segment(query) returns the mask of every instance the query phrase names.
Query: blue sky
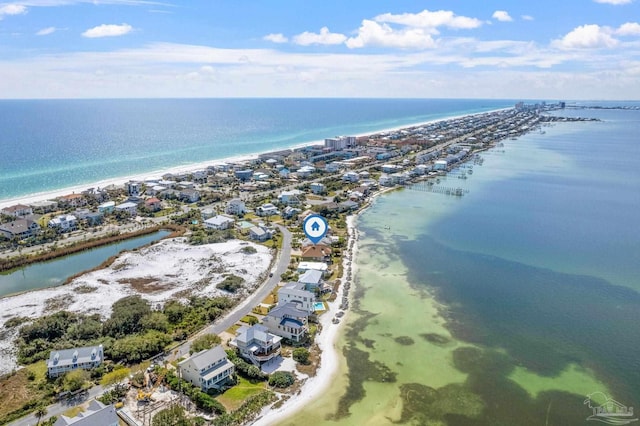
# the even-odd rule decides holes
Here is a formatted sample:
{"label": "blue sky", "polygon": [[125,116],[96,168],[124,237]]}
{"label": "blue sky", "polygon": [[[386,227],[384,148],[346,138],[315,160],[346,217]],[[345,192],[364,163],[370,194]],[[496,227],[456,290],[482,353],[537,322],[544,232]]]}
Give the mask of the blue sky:
{"label": "blue sky", "polygon": [[416,97],[540,99],[640,99],[640,0],[544,0],[521,2],[503,0],[389,1],[194,0],[190,1],[102,0],[35,0],[0,2],[0,98],[198,97]]}

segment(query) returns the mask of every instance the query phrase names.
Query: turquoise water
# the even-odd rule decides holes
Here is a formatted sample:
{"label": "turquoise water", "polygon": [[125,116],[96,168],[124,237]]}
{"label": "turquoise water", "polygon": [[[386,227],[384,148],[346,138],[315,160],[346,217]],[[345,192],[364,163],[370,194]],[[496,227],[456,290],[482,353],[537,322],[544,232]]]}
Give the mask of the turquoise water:
{"label": "turquoise water", "polygon": [[638,138],[640,111],[567,111],[565,113],[599,117],[605,121],[558,124],[527,135],[481,155],[484,161],[450,174],[440,185],[462,187],[469,191],[463,198],[407,189],[380,197],[357,221],[361,236],[353,303],[341,347],[346,362],[331,389],[286,425],[310,418],[316,424],[515,425],[583,425],[592,411],[583,403],[587,394],[600,391],[630,407],[640,404],[640,277],[640,190]]}
{"label": "turquoise water", "polygon": [[133,175],[222,158],[280,149],[344,134],[359,134],[452,116],[514,106],[514,101],[504,100],[410,99],[130,99],[126,100],[0,100],[0,200],[84,184],[90,184],[110,178]]}
{"label": "turquoise water", "polygon": [[131,250],[159,240],[168,235],[170,231],[159,231],[154,233],[118,242],[49,261],[34,264],[5,273],[0,273],[0,297],[20,292],[52,287],[62,284],[67,278],[76,274],[96,267],[109,258],[125,250]]}
{"label": "turquoise water", "polygon": [[314,310],[317,311],[321,311],[325,310],[325,306],[323,302],[315,302],[314,305]]}

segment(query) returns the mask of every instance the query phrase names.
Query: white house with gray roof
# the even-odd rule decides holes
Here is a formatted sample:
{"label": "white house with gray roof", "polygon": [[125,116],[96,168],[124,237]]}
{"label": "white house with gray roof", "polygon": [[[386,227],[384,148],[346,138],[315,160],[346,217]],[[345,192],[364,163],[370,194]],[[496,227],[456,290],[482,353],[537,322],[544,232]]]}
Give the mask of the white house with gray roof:
{"label": "white house with gray roof", "polygon": [[97,346],[82,347],[56,351],[51,351],[49,359],[47,362],[48,376],[54,378],[64,374],[69,371],[80,369],[86,370],[97,367],[102,364],[104,360],[103,349],[102,345]]}
{"label": "white house with gray roof", "polygon": [[271,310],[262,320],[263,324],[271,333],[296,342],[301,341],[308,332],[307,323],[308,325],[308,312],[304,310],[299,309],[297,304],[293,302],[282,304]]}
{"label": "white house with gray roof", "polygon": [[322,271],[321,271],[311,269],[306,271],[298,278],[298,282],[303,283],[306,289],[311,291],[319,288],[322,280],[323,275]]}
{"label": "white house with gray roof", "polygon": [[232,362],[228,360],[226,353],[220,345],[207,350],[201,351],[180,362],[178,368],[182,378],[205,391],[212,388],[217,389],[228,381],[235,371],[235,366]]}
{"label": "white house with gray roof", "polygon": [[119,418],[113,405],[106,405],[96,400],[92,400],[84,410],[74,417],[68,417],[64,415],[60,415],[54,425],[55,426],[119,426]]}
{"label": "white house with gray roof", "polygon": [[292,302],[297,304],[299,309],[303,310],[310,314],[314,312],[314,308],[315,294],[305,289],[305,284],[300,282],[291,282],[278,289],[278,305],[286,304]]}
{"label": "white house with gray roof", "polygon": [[235,220],[230,217],[222,215],[218,215],[209,218],[204,221],[204,226],[208,229],[221,230],[225,230],[230,228],[234,224]]}
{"label": "white house with gray roof", "polygon": [[280,355],[282,337],[270,333],[264,325],[256,324],[250,327],[242,326],[236,332],[236,337],[228,343],[232,347],[237,348],[240,355],[247,360],[258,366],[275,358]]}

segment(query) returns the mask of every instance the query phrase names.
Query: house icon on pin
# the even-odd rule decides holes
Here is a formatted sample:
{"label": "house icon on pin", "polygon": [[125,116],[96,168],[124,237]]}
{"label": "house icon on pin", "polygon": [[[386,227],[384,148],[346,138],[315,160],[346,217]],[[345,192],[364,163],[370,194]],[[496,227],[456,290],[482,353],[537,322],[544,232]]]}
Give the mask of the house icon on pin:
{"label": "house icon on pin", "polygon": [[315,221],[311,226],[312,231],[316,232],[319,231],[320,227],[320,226],[318,222],[319,221]]}

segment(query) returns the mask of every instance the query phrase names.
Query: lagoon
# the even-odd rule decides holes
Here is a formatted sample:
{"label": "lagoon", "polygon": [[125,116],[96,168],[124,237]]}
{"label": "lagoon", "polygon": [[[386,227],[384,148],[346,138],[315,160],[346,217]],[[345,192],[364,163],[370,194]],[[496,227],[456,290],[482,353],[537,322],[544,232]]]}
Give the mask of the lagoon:
{"label": "lagoon", "polygon": [[464,180],[452,174],[442,184],[449,187],[452,180],[470,192],[462,198],[402,189],[381,197],[357,220],[360,237],[352,312],[348,313],[345,332],[338,345],[344,359],[332,388],[284,424],[298,424],[302,420],[319,424],[368,424],[504,425],[583,424],[592,411],[582,404],[587,394],[600,391],[628,406],[638,406],[640,395],[640,362],[635,354],[640,344],[640,264],[640,230],[636,225],[640,210],[640,184],[637,166],[640,154],[635,143],[640,117],[637,111],[580,111],[575,114],[596,116],[603,122],[558,124],[541,133],[528,134],[481,155],[484,161]]}
{"label": "lagoon", "polygon": [[116,255],[125,250],[132,250],[159,240],[168,235],[169,231],[162,230],[150,234],[121,241],[45,262],[36,263],[14,270],[0,273],[0,297],[21,292],[52,287],[63,284],[67,278],[84,271],[89,270],[98,266],[110,257]]}

